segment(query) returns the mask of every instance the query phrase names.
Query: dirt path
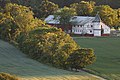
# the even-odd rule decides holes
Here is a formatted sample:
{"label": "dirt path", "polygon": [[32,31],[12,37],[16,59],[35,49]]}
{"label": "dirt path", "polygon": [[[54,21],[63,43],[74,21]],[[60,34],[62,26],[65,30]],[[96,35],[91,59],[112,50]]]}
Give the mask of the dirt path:
{"label": "dirt path", "polygon": [[8,43],[4,42],[5,41],[0,40],[0,72],[5,72],[17,75],[19,77],[23,80],[103,80],[102,78],[98,77],[82,71],[80,72],[71,72],[63,70],[50,67],[40,63],[36,61],[29,58],[24,54]]}

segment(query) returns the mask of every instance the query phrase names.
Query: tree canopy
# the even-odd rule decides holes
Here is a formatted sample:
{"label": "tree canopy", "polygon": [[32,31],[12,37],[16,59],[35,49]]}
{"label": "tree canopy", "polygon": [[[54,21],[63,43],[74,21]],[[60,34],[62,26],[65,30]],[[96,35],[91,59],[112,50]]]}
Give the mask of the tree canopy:
{"label": "tree canopy", "polygon": [[58,10],[58,5],[51,2],[47,0],[43,0],[40,5],[39,8],[40,15],[38,16],[42,16],[44,18],[48,16],[48,15],[52,15],[54,12]]}
{"label": "tree canopy", "polygon": [[15,4],[8,3],[5,7],[3,11],[3,12],[0,13],[0,18],[1,16],[0,21],[0,32],[1,38],[7,37],[6,40],[14,39],[12,40],[14,40],[16,36],[22,32],[27,32],[35,28],[36,27],[43,25],[44,25],[44,22],[38,19],[33,17],[33,12],[27,7]]}
{"label": "tree canopy", "polygon": [[77,15],[86,16],[90,15],[92,12],[94,8],[95,2],[89,1],[91,2],[80,1],[82,2],[72,4],[69,6],[76,9]]}
{"label": "tree canopy", "polygon": [[100,16],[101,17],[103,22],[107,24],[107,25],[111,27],[116,26],[118,26],[118,21],[119,23],[117,11],[111,8],[110,6],[106,5],[99,5],[101,6],[96,6],[94,9],[93,14],[95,15],[98,11]]}
{"label": "tree canopy", "polygon": [[[28,36],[24,35],[25,34],[21,35],[20,35],[18,40],[19,46],[22,51],[27,54],[31,57],[41,62],[46,63],[50,63],[55,66],[61,67],[65,67],[65,64],[66,60],[73,51],[79,48],[79,47],[71,37],[60,29],[50,27],[46,28],[48,27],[40,27],[37,29],[33,30],[29,32]],[[21,37],[22,36],[24,37]]]}
{"label": "tree canopy", "polygon": [[[60,24],[69,24],[70,23],[70,20],[73,16],[77,15],[75,9],[72,8],[65,7],[58,10],[54,15],[56,16],[56,19],[59,19],[60,22]],[[58,18],[59,17],[59,18]]]}

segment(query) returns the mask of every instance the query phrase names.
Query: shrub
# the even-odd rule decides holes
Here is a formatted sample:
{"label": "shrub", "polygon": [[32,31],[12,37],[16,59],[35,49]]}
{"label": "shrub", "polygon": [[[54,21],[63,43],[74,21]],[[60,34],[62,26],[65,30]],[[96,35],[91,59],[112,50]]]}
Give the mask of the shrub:
{"label": "shrub", "polygon": [[40,27],[40,28],[30,31],[28,35],[24,35],[24,34],[20,36],[19,36],[18,40],[19,46],[22,51],[27,54],[33,58],[38,60],[39,61],[46,63],[50,63],[56,66],[62,67],[65,66],[65,62],[66,60],[73,51],[79,48],[78,46],[72,38],[67,34],[60,29],[55,28],[51,27]]}
{"label": "shrub", "polygon": [[0,73],[0,80],[20,80],[18,78],[12,75],[5,73]]}
{"label": "shrub", "polygon": [[87,66],[88,65],[92,64],[95,60],[96,58],[94,54],[93,49],[80,49],[76,50],[68,57],[67,62],[68,66],[72,69],[73,68],[77,69],[81,69]]}

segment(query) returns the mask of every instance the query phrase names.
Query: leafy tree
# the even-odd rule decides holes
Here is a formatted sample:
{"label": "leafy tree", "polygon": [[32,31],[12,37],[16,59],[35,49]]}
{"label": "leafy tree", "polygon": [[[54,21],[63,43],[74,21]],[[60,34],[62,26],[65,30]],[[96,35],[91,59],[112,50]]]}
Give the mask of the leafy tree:
{"label": "leafy tree", "polygon": [[6,5],[4,10],[3,13],[0,13],[0,35],[2,39],[9,40],[15,40],[20,33],[23,32],[24,32],[24,34],[29,31],[39,26],[45,25],[44,24],[44,22],[38,19],[33,17],[33,12],[27,7],[15,4],[12,4],[10,3]]}
{"label": "leafy tree", "polygon": [[56,11],[58,10],[58,5],[51,2],[47,0],[43,0],[40,5],[39,10],[40,8],[40,13],[41,13],[40,17],[44,18],[51,14],[52,14]]}
{"label": "leafy tree", "polygon": [[9,40],[14,39],[14,38],[16,35],[18,26],[16,25],[12,18],[9,14],[6,14],[0,13],[0,38],[1,38],[5,40]]}
{"label": "leafy tree", "polygon": [[70,8],[77,9],[77,6],[80,4],[76,3],[72,3],[74,4],[70,4]]}
{"label": "leafy tree", "polygon": [[88,65],[92,64],[95,60],[96,59],[94,54],[93,49],[79,49],[75,51],[71,54],[70,55],[67,60],[67,63],[71,69],[74,68],[77,70],[77,69],[81,69],[87,66]]}
{"label": "leafy tree", "polygon": [[55,66],[60,67],[65,67],[65,62],[68,57],[71,53],[73,53],[74,50],[78,49],[78,45],[75,42],[69,35],[65,33],[60,29],[49,27],[38,27],[40,28],[30,31],[30,32],[27,36],[25,35],[24,34],[19,37],[18,41],[20,49],[27,54],[33,58],[38,60],[39,61],[43,63],[50,63]]}
{"label": "leafy tree", "polygon": [[120,29],[120,9],[119,7],[117,11],[118,14],[118,18],[119,22],[118,26]]}
{"label": "leafy tree", "polygon": [[73,8],[75,8],[78,15],[83,15],[81,16],[90,15],[91,14],[94,8],[94,6],[95,2],[89,1],[91,2],[80,1],[82,2],[71,4],[70,6]]}
{"label": "leafy tree", "polygon": [[99,13],[99,14],[101,17],[103,22],[110,26],[110,27],[117,26],[118,26],[118,18],[117,11],[111,8],[110,6],[106,5],[99,5],[101,6],[96,6],[93,12],[94,16],[98,11]]}
{"label": "leafy tree", "polygon": [[32,24],[33,19],[34,21],[33,12],[27,7],[15,4],[12,4],[10,3],[5,6],[5,10],[7,14],[11,14],[10,15],[14,20],[15,22],[21,30],[25,32],[26,31],[28,30],[29,32],[30,28],[34,27]]}
{"label": "leafy tree", "polygon": [[70,23],[70,19],[74,16],[77,15],[75,9],[66,7],[60,9],[53,15],[55,15],[55,19],[58,19],[59,20],[61,25],[63,25],[65,30],[67,31],[68,29],[67,25],[71,24]]}

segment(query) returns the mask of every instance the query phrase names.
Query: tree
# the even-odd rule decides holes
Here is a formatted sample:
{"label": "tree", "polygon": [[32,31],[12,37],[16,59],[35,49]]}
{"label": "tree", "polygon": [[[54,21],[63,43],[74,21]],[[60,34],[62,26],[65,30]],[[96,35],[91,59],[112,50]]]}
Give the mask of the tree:
{"label": "tree", "polygon": [[74,16],[77,15],[75,9],[66,7],[60,9],[53,15],[55,15],[55,19],[58,19],[59,20],[61,25],[65,27],[64,28],[67,32],[68,28],[67,25],[71,24],[70,23],[70,19]]}
{"label": "tree", "polygon": [[31,24],[34,23],[32,21],[34,20],[33,13],[28,7],[23,6],[15,4],[12,4],[10,3],[5,6],[5,10],[6,14],[10,14],[10,15],[13,19],[20,29],[20,30],[25,32],[25,31],[29,30],[28,31],[33,27],[35,27]]}
{"label": "tree", "polygon": [[110,6],[106,5],[99,5],[101,6],[96,6],[94,9],[93,14],[95,15],[98,11],[99,13],[99,14],[103,22],[107,24],[107,25],[111,27],[116,26],[118,26],[118,21],[119,23],[118,18],[117,11],[111,8]]}
{"label": "tree", "polygon": [[74,68],[77,70],[77,69],[81,69],[87,66],[88,65],[92,64],[95,60],[96,59],[94,54],[93,49],[79,49],[75,50],[72,54],[71,53],[67,60],[67,63],[68,65],[71,69]]}
{"label": "tree", "polygon": [[117,11],[118,17],[118,21],[119,19],[118,23],[119,22],[118,27],[119,29],[120,27],[120,8],[119,7]]}
{"label": "tree", "polygon": [[47,0],[43,0],[40,5],[39,9],[41,14],[40,17],[44,18],[48,16],[48,15],[52,15],[54,12],[58,10],[58,5],[51,2]]}
{"label": "tree", "polygon": [[80,1],[82,2],[71,4],[71,6],[70,4],[71,8],[75,8],[78,15],[87,16],[91,14],[93,10],[95,2],[91,1],[90,2]]}
{"label": "tree", "polygon": [[63,67],[61,68],[65,67],[65,64],[66,60],[71,53],[73,53],[73,51],[79,48],[79,47],[71,37],[60,29],[55,28],[51,27],[38,27],[40,28],[30,31],[29,34],[27,36],[23,34],[23,36],[20,36],[18,40],[19,46],[22,51],[27,54],[31,57],[43,63],[49,63],[53,65],[59,67]]}
{"label": "tree", "polygon": [[2,39],[9,40],[15,40],[20,33],[23,32],[24,32],[24,34],[37,27],[40,26],[44,25],[44,22],[38,19],[33,17],[33,12],[27,7],[15,4],[12,4],[10,3],[6,5],[4,10],[3,13],[0,13],[0,35]]}

